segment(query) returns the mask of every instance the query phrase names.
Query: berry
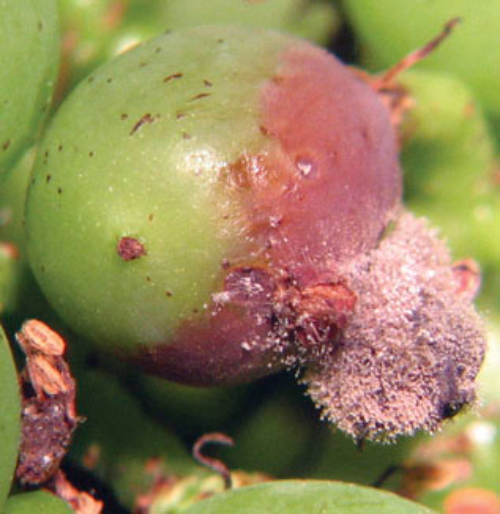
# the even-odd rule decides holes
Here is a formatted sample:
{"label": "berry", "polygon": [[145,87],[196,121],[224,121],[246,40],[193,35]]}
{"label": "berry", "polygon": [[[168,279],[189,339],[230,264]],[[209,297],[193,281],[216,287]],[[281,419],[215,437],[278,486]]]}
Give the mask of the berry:
{"label": "berry", "polygon": [[244,382],[287,367],[306,367],[309,393],[326,416],[356,438],[389,439],[422,429],[433,431],[453,412],[475,400],[474,380],[484,355],[484,336],[469,295],[461,294],[446,247],[424,223],[401,211],[401,172],[391,114],[373,85],[321,49],[292,37],[255,29],[202,27],[161,35],[100,68],[75,90],[60,108],[43,143],[28,194],[26,220],[29,255],[33,270],[50,303],[77,333],[146,370],[162,377],[194,385],[217,385]]}
{"label": "berry", "polygon": [[59,30],[56,0],[1,0],[0,5],[0,160],[0,180],[22,153],[33,141],[40,123],[48,111],[57,74],[59,58]]}

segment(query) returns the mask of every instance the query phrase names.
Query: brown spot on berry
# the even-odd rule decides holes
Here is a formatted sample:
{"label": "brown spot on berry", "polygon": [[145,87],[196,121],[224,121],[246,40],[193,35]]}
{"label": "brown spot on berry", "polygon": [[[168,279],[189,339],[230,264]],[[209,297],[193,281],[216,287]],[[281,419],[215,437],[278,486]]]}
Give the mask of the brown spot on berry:
{"label": "brown spot on berry", "polygon": [[183,74],[181,73],[175,73],[165,77],[163,81],[166,83],[171,81],[174,80],[179,79],[183,77]]}
{"label": "brown spot on berry", "polygon": [[146,113],[138,120],[132,128],[130,132],[131,136],[135,134],[145,123],[149,124],[153,123],[156,119],[156,117],[153,117],[150,113]]}
{"label": "brown spot on berry", "polygon": [[11,142],[10,138],[9,140],[5,141],[2,146],[2,148],[5,152],[8,149],[11,143]]}
{"label": "brown spot on berry", "polygon": [[119,241],[117,245],[117,252],[121,259],[127,262],[133,260],[135,260],[146,255],[147,253],[145,248],[141,242],[137,239],[133,237],[122,237]]}
{"label": "brown spot on berry", "polygon": [[189,101],[194,101],[205,98],[211,96],[211,93],[199,93],[190,99]]}

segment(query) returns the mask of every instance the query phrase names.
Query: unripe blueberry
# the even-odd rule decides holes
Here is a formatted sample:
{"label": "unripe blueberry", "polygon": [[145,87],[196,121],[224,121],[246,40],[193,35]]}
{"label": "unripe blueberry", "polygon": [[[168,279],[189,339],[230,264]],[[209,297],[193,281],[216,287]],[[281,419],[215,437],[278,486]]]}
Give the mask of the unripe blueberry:
{"label": "unripe blueberry", "polygon": [[59,59],[59,27],[56,0],[0,0],[0,183],[3,174],[7,172],[24,150],[28,148],[35,138],[37,130],[49,108],[57,74]]}
{"label": "unripe blueberry", "polygon": [[[332,56],[309,43],[277,33],[239,28],[203,27],[163,35],[103,66],[80,85],[61,107],[45,139],[28,194],[26,217],[29,253],[35,275],[52,304],[75,331],[144,368],[166,378],[197,385],[227,384],[249,380],[288,366],[305,365],[313,371],[307,376],[313,397],[340,422],[336,404],[317,381],[331,385],[329,366],[343,346],[343,332],[366,316],[362,294],[372,299],[378,279],[384,292],[403,273],[417,280],[437,267],[449,292],[455,286],[447,257],[423,260],[422,269],[412,270],[413,261],[392,259],[395,269],[381,268],[376,252],[401,207],[401,177],[391,115],[373,88]],[[358,438],[366,427],[368,435],[407,433],[419,428],[435,429],[445,401],[455,401],[454,393],[447,390],[445,399],[437,393],[430,400],[419,424],[390,419],[378,430],[372,424],[350,419],[340,425]],[[472,381],[482,357],[482,338],[473,313],[466,311],[464,323],[473,335],[464,352],[473,352],[465,378],[456,380],[456,393],[465,404],[473,399]],[[432,250],[440,246],[423,230],[412,230],[413,224],[397,221],[396,243],[410,251],[413,243]],[[431,369],[440,385],[444,372],[455,375],[455,357],[445,371],[442,365],[452,345],[429,335],[438,348]],[[351,267],[373,255],[375,273],[360,272],[358,282],[352,278]],[[380,315],[395,322],[404,314],[404,306],[388,312],[385,298],[379,297]],[[425,311],[429,323],[438,333],[451,327]],[[379,372],[387,364],[368,360],[367,372]],[[391,415],[402,406],[389,397]],[[406,283],[415,294],[417,285],[409,278]],[[359,407],[358,417],[364,418],[367,412]]]}

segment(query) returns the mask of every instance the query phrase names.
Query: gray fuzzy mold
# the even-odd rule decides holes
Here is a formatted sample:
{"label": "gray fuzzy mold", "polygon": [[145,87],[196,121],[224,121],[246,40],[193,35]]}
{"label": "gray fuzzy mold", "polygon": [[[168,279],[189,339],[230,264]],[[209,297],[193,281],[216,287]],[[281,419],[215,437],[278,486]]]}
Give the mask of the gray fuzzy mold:
{"label": "gray fuzzy mold", "polygon": [[355,438],[388,441],[423,430],[429,432],[436,431],[445,420],[476,400],[475,381],[484,357],[486,343],[482,323],[468,296],[460,293],[447,247],[434,230],[430,229],[426,221],[405,213],[399,218],[393,231],[384,238],[377,249],[355,260],[342,273],[347,285],[358,297],[352,317],[335,348],[323,361],[312,363],[305,376],[309,394],[327,419]]}

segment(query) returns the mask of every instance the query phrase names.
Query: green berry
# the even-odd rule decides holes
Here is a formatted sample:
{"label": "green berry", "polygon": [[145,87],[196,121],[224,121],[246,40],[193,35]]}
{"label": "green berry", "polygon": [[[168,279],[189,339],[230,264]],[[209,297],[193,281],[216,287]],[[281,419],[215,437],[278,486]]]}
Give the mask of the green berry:
{"label": "green berry", "polygon": [[500,80],[500,54],[494,50],[500,45],[500,3],[495,0],[482,0],[480,6],[468,0],[417,0],[409,2],[402,2],[398,0],[383,0],[376,2],[369,0],[344,0],[344,6],[365,53],[366,61],[372,69],[388,68],[415,49],[420,47],[436,35],[447,21],[460,16],[462,23],[440,49],[417,66],[427,69],[454,74],[469,85],[486,110],[496,118],[500,117],[500,95],[498,95],[498,84]]}
{"label": "green berry", "polygon": [[31,514],[35,512],[38,514],[71,514],[73,511],[68,504],[50,492],[40,490],[38,491],[28,492],[14,495],[9,498],[6,504],[4,514]]}
{"label": "green berry", "polygon": [[[238,28],[204,27],[163,35],[107,64],[88,78],[62,105],[41,148],[27,202],[28,247],[33,270],[52,305],[77,332],[111,350],[140,361],[144,367],[171,378],[194,383],[229,382],[267,373],[283,363],[272,363],[274,330],[270,314],[269,297],[286,274],[303,288],[328,271],[328,262],[346,259],[373,247],[399,201],[401,188],[396,149],[387,112],[375,93],[332,56],[308,43],[276,33]],[[356,188],[356,199],[345,192]]]}
{"label": "green berry", "polygon": [[59,59],[59,34],[58,15],[55,0],[0,0],[0,181],[15,161],[33,142],[40,124],[49,108],[57,75]]}
{"label": "green berry", "polygon": [[309,393],[326,417],[357,439],[391,439],[421,430],[436,431],[442,422],[476,399],[475,380],[484,356],[485,340],[480,321],[471,304],[471,295],[461,291],[447,247],[426,224],[401,209],[401,177],[391,115],[372,85],[320,48],[289,36],[255,29],[208,26],[165,34],[104,65],[79,86],[60,108],[43,143],[28,194],[26,217],[30,263],[41,287],[59,314],[76,332],[143,369],[163,377],[193,385],[218,385],[247,381],[287,367],[304,366]]}

